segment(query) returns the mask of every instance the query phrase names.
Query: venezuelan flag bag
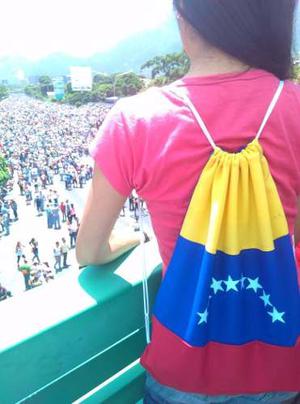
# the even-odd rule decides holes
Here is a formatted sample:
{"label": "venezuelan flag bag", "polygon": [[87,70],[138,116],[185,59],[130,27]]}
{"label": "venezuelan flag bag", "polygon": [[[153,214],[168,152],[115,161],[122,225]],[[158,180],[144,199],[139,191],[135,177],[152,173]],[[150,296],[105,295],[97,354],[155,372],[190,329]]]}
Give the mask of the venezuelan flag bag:
{"label": "venezuelan flag bag", "polygon": [[281,82],[255,139],[239,153],[227,153],[216,146],[202,119],[189,99],[185,100],[214,150],[200,177],[191,201],[169,265],[157,296],[153,313],[152,330],[152,339],[142,358],[142,364],[158,382],[182,391],[213,395],[226,394],[250,394],[281,391],[300,391],[300,296],[293,247],[284,211],[266,159],[258,140],[280,96],[285,83]]}

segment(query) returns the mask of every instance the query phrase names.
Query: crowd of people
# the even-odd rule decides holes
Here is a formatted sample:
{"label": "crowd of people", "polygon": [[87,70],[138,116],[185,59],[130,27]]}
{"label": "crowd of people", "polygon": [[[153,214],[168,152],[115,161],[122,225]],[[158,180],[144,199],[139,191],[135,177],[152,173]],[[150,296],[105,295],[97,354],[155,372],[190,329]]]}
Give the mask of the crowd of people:
{"label": "crowd of people", "polygon": [[[26,290],[53,279],[58,273],[68,266],[67,260],[69,250],[75,247],[76,238],[80,222],[71,198],[66,199],[65,195],[61,196],[57,186],[60,182],[65,190],[69,191],[75,188],[83,188],[92,177],[93,169],[88,158],[88,146],[95,136],[110,107],[106,104],[88,104],[79,108],[67,105],[57,105],[23,97],[11,97],[0,103],[0,152],[7,160],[11,177],[10,181],[0,191],[0,236],[10,236],[14,222],[22,221],[18,209],[18,203],[24,203],[28,206],[34,206],[37,215],[45,218],[45,228],[51,231],[60,229],[65,226],[67,236],[57,240],[52,250],[54,255],[41,258],[39,254],[39,240],[31,238],[26,247],[20,240],[15,248],[17,268],[23,275]],[[12,195],[22,195],[18,202]],[[31,249],[30,255],[26,250]]]}

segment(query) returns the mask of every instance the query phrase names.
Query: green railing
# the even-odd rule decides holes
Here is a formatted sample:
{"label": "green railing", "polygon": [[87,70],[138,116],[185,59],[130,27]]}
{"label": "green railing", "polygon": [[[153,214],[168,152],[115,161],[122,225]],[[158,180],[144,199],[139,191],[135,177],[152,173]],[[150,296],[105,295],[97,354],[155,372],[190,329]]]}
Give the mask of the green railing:
{"label": "green railing", "polygon": [[[0,304],[0,404],[25,403],[51,404],[78,403],[94,403],[133,404],[142,399],[143,394],[144,372],[138,360],[146,344],[145,338],[142,288],[142,254],[140,247],[125,256],[108,265],[97,267],[88,267],[81,272],[68,274],[51,284],[37,288]],[[159,286],[161,274],[160,261],[155,243],[146,243],[146,257],[149,288],[150,304],[152,304]]]}

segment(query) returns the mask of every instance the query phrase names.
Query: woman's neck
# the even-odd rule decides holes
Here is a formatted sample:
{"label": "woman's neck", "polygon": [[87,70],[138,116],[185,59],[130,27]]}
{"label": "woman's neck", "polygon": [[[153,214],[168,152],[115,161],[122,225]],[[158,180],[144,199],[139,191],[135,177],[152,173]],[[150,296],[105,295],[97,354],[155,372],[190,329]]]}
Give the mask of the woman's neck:
{"label": "woman's neck", "polygon": [[251,69],[251,67],[236,59],[232,57],[226,55],[218,52],[214,54],[210,54],[206,56],[202,55],[197,57],[191,57],[191,66],[188,72],[185,77],[198,76],[205,76],[222,74],[231,73],[241,73],[247,71]]}

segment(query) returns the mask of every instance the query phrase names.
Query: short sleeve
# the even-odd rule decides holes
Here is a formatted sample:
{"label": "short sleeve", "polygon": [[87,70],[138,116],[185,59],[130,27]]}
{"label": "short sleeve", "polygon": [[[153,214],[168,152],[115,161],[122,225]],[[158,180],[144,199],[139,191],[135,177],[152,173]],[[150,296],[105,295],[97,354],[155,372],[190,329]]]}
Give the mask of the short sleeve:
{"label": "short sleeve", "polygon": [[300,195],[300,158],[299,160],[300,151],[299,120],[295,117],[299,117],[300,105],[300,85],[290,82],[286,82],[286,86],[288,89],[289,96],[291,101],[289,104],[288,110],[292,118],[288,122],[287,119],[285,123],[289,135],[288,140],[291,146],[290,151],[292,157],[290,160],[289,165],[294,164],[295,170],[293,180],[298,198]]}
{"label": "short sleeve", "polygon": [[97,134],[95,139],[90,147],[90,153],[96,164],[115,190],[124,196],[128,196],[134,187],[133,182],[133,167],[134,169],[131,138],[125,116],[122,110],[122,102],[118,102],[111,110],[104,121]]}

